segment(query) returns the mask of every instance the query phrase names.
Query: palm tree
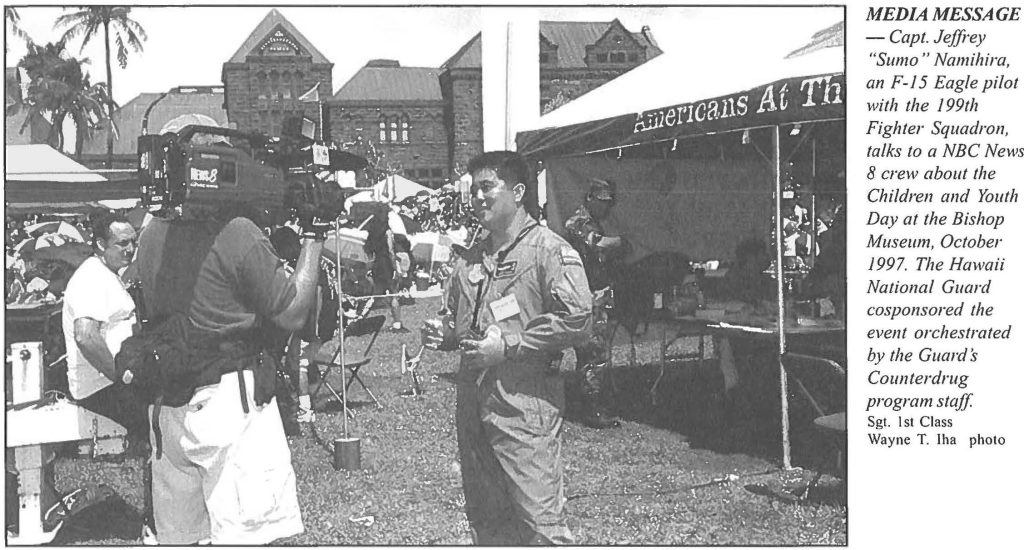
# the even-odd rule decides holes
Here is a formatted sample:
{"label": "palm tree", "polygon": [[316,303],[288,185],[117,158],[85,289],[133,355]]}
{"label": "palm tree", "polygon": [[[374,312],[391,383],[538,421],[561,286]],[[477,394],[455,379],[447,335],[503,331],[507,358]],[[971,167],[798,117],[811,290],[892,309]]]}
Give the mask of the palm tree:
{"label": "palm tree", "polygon": [[[118,65],[123,69],[127,66],[128,48],[140,53],[143,48],[142,42],[148,38],[140,23],[128,17],[132,8],[125,6],[93,6],[83,7],[76,11],[60,16],[55,23],[55,28],[68,27],[60,40],[64,42],[82,36],[82,51],[102,27],[105,46],[105,55],[107,83],[107,119],[112,125],[114,109],[112,86],[111,48],[111,32],[113,32],[117,50]],[[113,163],[113,127],[107,131],[107,168],[111,168]]]}
{"label": "palm tree", "polygon": [[67,54],[63,41],[42,45],[29,44],[29,51],[17,65],[25,70],[30,80],[24,102],[28,107],[28,114],[23,124],[22,130],[36,119],[49,117],[50,131],[48,142],[62,150],[64,145],[63,123],[69,116],[76,126],[75,156],[80,157],[85,138],[99,127],[111,127],[103,106],[111,104],[107,87],[104,83],[91,84],[89,75],[83,71],[82,64],[88,61],[74,58]]}
{"label": "palm tree", "polygon": [[[5,25],[11,32],[15,36],[24,40],[26,43],[31,44],[33,39],[20,27],[20,16],[15,8],[5,6],[4,11]],[[5,52],[7,52],[8,47],[5,41]]]}

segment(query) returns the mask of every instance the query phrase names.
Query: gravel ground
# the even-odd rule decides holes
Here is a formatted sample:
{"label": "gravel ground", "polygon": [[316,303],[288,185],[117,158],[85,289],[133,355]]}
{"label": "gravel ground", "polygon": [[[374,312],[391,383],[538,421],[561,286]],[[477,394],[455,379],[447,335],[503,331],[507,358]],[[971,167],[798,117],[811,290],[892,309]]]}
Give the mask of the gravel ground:
{"label": "gravel ground", "polygon": [[[614,409],[624,421],[620,430],[591,430],[576,421],[571,409],[564,433],[569,524],[581,545],[845,545],[847,541],[846,483],[827,474],[807,500],[798,504],[755,494],[743,487],[754,483],[779,488],[810,472],[780,470],[777,420],[770,386],[749,388],[726,399],[721,396],[721,383],[709,338],[703,370],[693,360],[670,362],[653,401],[649,389],[658,375],[657,326],[637,341],[636,360],[631,367],[628,339],[619,332],[614,353]],[[455,439],[454,415],[456,354],[425,351],[421,367],[425,395],[411,399],[398,395],[412,384],[400,371],[401,344],[419,349],[418,325],[440,307],[436,297],[405,306],[403,316],[411,333],[381,333],[374,358],[360,373],[384,405],[378,410],[361,390],[351,392],[356,418],[349,423],[352,435],[361,438],[361,471],[334,471],[327,443],[342,435],[342,417],[337,407],[320,397],[316,422],[289,440],[298,482],[298,494],[306,532],[281,542],[298,545],[460,545],[469,543]],[[68,528],[59,540],[62,544],[139,544],[133,533],[132,512],[142,508],[141,461],[137,458],[103,461],[64,457],[56,461],[56,486],[63,493],[90,482],[107,484],[123,497],[128,506],[97,511],[87,522],[88,529]],[[799,466],[823,463],[817,451],[825,447],[808,428],[808,411],[793,410],[794,463]],[[672,353],[695,352],[696,338],[673,344]],[[572,353],[561,367],[571,377]],[[745,383],[761,384],[770,377]]]}

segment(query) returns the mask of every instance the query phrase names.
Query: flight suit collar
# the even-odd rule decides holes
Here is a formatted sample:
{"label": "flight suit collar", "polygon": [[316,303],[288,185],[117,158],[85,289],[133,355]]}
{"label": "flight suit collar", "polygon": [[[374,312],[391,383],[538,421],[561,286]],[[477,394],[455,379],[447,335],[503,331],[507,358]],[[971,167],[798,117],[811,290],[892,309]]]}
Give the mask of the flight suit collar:
{"label": "flight suit collar", "polygon": [[[511,239],[502,245],[503,249],[511,246],[523,229],[533,224],[537,223],[524,209],[520,207],[513,218],[509,228],[508,233]],[[484,243],[484,254],[496,255],[501,250],[494,250],[493,234],[489,234]]]}

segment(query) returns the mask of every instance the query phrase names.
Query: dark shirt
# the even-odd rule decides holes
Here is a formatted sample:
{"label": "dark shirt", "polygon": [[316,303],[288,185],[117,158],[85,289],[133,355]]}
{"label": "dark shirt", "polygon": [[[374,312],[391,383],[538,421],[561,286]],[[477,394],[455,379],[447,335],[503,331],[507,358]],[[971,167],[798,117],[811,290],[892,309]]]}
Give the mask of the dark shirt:
{"label": "dark shirt", "polygon": [[[198,272],[187,315],[198,328],[221,334],[235,334],[244,333],[255,327],[259,318],[268,321],[282,312],[293,299],[294,289],[288,282],[288,275],[275,253],[268,238],[250,221],[244,218],[235,218],[226,224],[217,234],[207,252],[198,244],[199,235],[187,241],[197,243],[190,253],[205,254]],[[137,259],[142,284],[147,303],[166,300],[155,300],[153,294],[166,290],[157,287],[158,274],[163,266],[168,233],[177,224],[176,230],[188,230],[188,222],[155,219],[142,231]],[[171,298],[179,303],[186,300],[187,289],[181,289]]]}
{"label": "dark shirt", "polygon": [[[295,292],[283,265],[274,252],[269,240],[251,220],[236,217],[227,224],[211,222],[153,220],[141,233],[137,259],[144,300],[153,319],[159,319],[174,312],[186,313],[192,324],[202,332],[217,335],[201,343],[190,341],[196,352],[192,358],[196,378],[190,384],[182,382],[184,389],[201,387],[217,383],[224,373],[245,368],[254,370],[254,400],[258,406],[269,402],[273,395],[275,376],[274,361],[264,361],[258,353],[274,344],[256,330],[267,325],[291,303]],[[191,399],[191,393],[186,391],[177,396],[171,405],[178,406],[181,399]]]}

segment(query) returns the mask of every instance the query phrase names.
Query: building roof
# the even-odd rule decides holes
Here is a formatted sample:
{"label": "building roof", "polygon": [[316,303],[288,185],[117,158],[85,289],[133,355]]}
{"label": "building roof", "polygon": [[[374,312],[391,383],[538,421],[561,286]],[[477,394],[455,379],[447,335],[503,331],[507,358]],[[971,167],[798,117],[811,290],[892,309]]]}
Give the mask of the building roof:
{"label": "building roof", "polygon": [[32,117],[28,125],[22,129],[25,122],[30,113],[29,107],[24,104],[19,104],[7,108],[5,112],[5,145],[24,145],[38,143],[44,143],[48,140],[51,124],[42,116]]}
{"label": "building roof", "polygon": [[381,102],[398,101],[443,101],[438,77],[440,70],[435,68],[403,67],[395,60],[372,60],[336,91],[331,101],[377,101]]}
{"label": "building roof", "polygon": [[268,36],[279,26],[297,42],[299,46],[307,52],[312,58],[313,63],[331,64],[329,60],[305,37],[276,9],[272,9],[250,34],[227,63],[244,63],[247,56],[253,53]]}
{"label": "building roof", "polygon": [[[561,68],[585,68],[586,46],[594,44],[606,33],[612,22],[583,22],[539,21],[539,29],[542,36],[557,47],[558,57],[557,66]],[[481,34],[479,33],[464,45],[450,58],[441,67],[442,72],[452,68],[480,68],[482,64],[481,47]],[[647,26],[640,32],[630,32],[631,36],[641,44],[649,49],[648,60],[663,53],[657,45]]]}
{"label": "building roof", "polygon": [[[223,107],[224,93],[222,86],[176,87],[156,104],[150,114],[148,125],[148,133],[159,133],[166,124],[174,119],[187,115],[198,115],[199,120],[212,119],[220,126],[228,126],[227,115]],[[141,135],[143,118],[150,105],[163,94],[157,93],[142,93],[115,111],[114,122],[118,132],[114,141],[114,155],[135,154],[137,147],[137,138]],[[83,154],[88,155],[106,154],[106,132],[98,131],[83,145]]]}
{"label": "building roof", "polygon": [[22,98],[22,92],[21,81],[18,68],[14,67],[5,67],[5,109],[9,108],[21,102]]}
{"label": "building roof", "polygon": [[[540,33],[552,43],[557,46],[558,57],[557,66],[561,68],[582,68],[587,66],[585,62],[586,46],[594,44],[608,31],[609,26],[618,20],[614,20],[610,22],[583,22],[543,21],[539,22]],[[646,26],[644,31],[638,32],[627,31],[641,45],[650,49],[648,60],[662,53],[655,43]]]}
{"label": "building roof", "polygon": [[450,58],[441,67],[442,72],[454,68],[482,68],[482,62],[481,33],[478,33],[465,44]]}
{"label": "building roof", "polygon": [[27,126],[22,133],[22,127],[28,114],[27,109],[14,107],[9,106],[6,110],[5,115],[5,145],[23,145],[31,143],[31,129]]}

